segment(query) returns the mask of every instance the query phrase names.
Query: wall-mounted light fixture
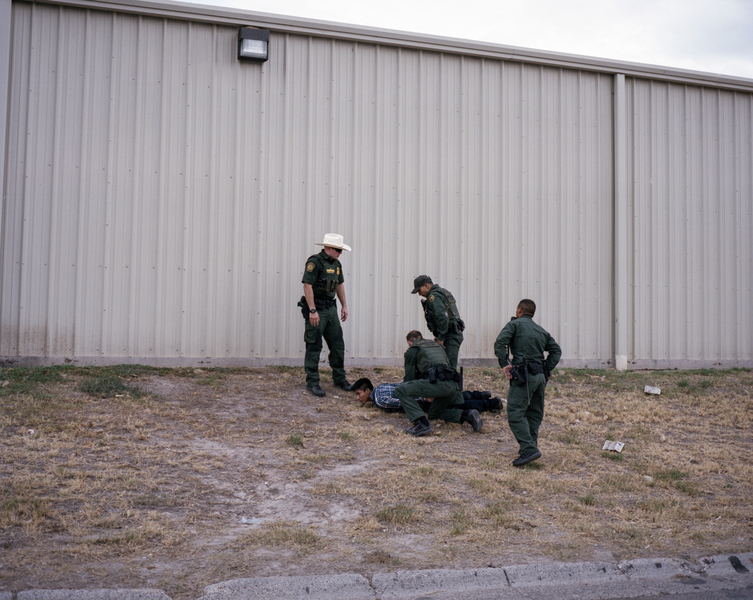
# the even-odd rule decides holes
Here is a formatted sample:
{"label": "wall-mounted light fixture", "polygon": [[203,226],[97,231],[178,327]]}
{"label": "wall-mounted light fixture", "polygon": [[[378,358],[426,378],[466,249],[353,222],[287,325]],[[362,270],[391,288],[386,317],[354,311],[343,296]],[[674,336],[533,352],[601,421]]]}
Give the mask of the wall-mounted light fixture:
{"label": "wall-mounted light fixture", "polygon": [[238,60],[248,60],[260,62],[268,60],[269,30],[259,29],[248,27],[240,27],[238,37]]}

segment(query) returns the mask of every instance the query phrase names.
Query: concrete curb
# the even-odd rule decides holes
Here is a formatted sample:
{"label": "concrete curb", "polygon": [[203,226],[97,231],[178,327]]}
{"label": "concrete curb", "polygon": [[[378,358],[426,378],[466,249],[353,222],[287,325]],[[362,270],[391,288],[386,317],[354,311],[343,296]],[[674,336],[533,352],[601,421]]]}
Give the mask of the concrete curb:
{"label": "concrete curb", "polygon": [[374,600],[375,592],[370,583],[364,576],[356,574],[338,575],[300,576],[286,577],[282,576],[233,580],[208,586],[205,590],[202,600],[226,600],[237,599],[272,600],[305,598],[309,600],[329,600],[336,599],[359,600]]}
{"label": "concrete curb", "polygon": [[[588,562],[580,563],[556,563],[462,570],[444,569],[373,574],[371,578],[358,574],[266,577],[230,580],[208,586],[199,600],[417,600],[455,600],[459,598],[472,598],[476,600],[529,600],[532,596],[539,600],[600,600],[671,594],[697,594],[700,600],[703,594],[723,590],[742,590],[742,598],[753,598],[753,552],[706,557],[695,563],[672,558],[639,559],[617,563]],[[95,589],[91,590],[32,590],[20,592],[0,592],[0,600],[171,600],[163,591],[152,589],[119,590],[115,589]]]}
{"label": "concrete curb", "polygon": [[18,592],[16,600],[129,600],[170,600],[170,597],[161,590],[151,589],[132,589],[128,590],[112,589],[93,589],[89,590],[34,590]]}
{"label": "concrete curb", "polygon": [[406,600],[429,597],[433,600],[452,600],[463,597],[523,600],[535,592],[536,599],[580,600],[633,597],[646,594],[670,594],[738,588],[747,585],[753,586],[753,552],[735,556],[739,565],[749,565],[748,573],[735,569],[728,555],[704,558],[696,564],[673,558],[639,559],[616,564],[595,562],[577,563],[556,563],[462,570],[439,569],[375,574],[368,580],[364,576],[353,574],[304,577],[276,577],[241,579],[208,586],[201,600],[346,600]]}

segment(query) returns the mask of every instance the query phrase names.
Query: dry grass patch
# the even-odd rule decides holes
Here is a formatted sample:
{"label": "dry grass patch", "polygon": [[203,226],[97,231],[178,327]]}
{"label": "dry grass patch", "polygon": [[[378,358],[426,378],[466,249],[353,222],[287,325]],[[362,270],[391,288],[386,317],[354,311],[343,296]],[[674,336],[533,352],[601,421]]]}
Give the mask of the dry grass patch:
{"label": "dry grass patch", "polygon": [[[753,375],[750,370],[647,372],[557,370],[548,385],[546,414],[540,437],[543,459],[516,470],[509,464],[518,451],[503,415],[485,413],[480,435],[454,424],[437,423],[433,436],[417,439],[402,434],[407,418],[358,405],[352,395],[336,390],[324,376],[325,398],[306,395],[301,369],[156,369],[135,365],[109,367],[59,367],[0,370],[0,508],[0,589],[116,587],[156,587],[181,600],[200,596],[205,585],[232,578],[266,575],[499,565],[531,560],[617,560],[645,556],[689,557],[753,549],[753,460],[748,452],[753,422]],[[499,369],[465,368],[465,387],[507,395]],[[366,376],[376,382],[400,380],[399,369],[348,369],[351,379]],[[601,451],[606,438],[626,443],[622,454]],[[645,384],[662,388],[660,397],[643,394]]]}

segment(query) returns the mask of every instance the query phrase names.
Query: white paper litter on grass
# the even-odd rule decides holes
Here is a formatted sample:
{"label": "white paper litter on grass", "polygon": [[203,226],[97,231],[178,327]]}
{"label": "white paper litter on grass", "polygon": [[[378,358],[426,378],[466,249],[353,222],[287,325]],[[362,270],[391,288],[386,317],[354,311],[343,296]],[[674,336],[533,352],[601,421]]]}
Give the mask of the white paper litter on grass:
{"label": "white paper litter on grass", "polygon": [[644,393],[649,394],[660,395],[661,391],[659,387],[654,387],[646,385],[644,389]]}
{"label": "white paper litter on grass", "polygon": [[611,451],[621,452],[624,446],[624,443],[616,441],[607,440],[604,444],[602,449],[605,450],[613,450]]}

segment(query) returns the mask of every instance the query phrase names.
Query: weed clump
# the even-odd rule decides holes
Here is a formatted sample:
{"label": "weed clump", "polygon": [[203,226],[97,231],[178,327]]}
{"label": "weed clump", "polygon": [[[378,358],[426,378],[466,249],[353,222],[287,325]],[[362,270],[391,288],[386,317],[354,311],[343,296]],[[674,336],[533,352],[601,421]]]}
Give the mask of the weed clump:
{"label": "weed clump", "polygon": [[410,523],[413,519],[414,512],[412,507],[410,507],[404,504],[396,504],[398,505],[382,508],[377,514],[377,519],[382,522],[394,525],[404,525]]}
{"label": "weed clump", "polygon": [[286,439],[286,443],[290,446],[296,448],[303,447],[303,436],[299,433],[293,433]]}
{"label": "weed clump", "polygon": [[139,387],[126,384],[117,376],[104,376],[86,379],[80,384],[79,390],[93,396],[103,399],[126,395],[136,398],[140,398],[145,394]]}

